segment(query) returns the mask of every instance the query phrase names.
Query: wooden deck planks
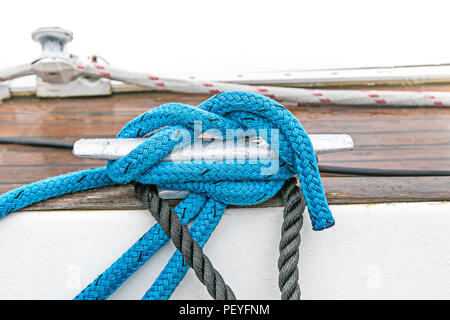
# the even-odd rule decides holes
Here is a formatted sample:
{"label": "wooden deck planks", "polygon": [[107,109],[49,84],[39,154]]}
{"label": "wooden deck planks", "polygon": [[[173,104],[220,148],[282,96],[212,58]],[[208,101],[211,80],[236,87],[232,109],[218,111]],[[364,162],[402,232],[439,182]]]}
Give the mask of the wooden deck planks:
{"label": "wooden deck planks", "polygon": [[[349,204],[372,203],[439,201],[450,200],[450,195],[448,187],[450,183],[450,177],[417,177],[413,178],[403,177],[392,178],[376,177],[371,177],[369,183],[366,177],[324,177],[323,182],[326,193],[327,199],[330,204]],[[119,186],[108,187],[67,195],[41,202],[24,210],[57,210],[68,209],[85,210],[124,209],[143,209],[142,203],[135,197],[133,185],[123,185]],[[276,196],[254,207],[271,207],[282,206],[281,196],[277,194]],[[181,200],[169,200],[170,205],[176,205]]]}
{"label": "wooden deck planks", "polygon": [[[319,163],[326,165],[396,169],[450,169],[450,108],[405,108],[334,106],[327,107],[305,106],[287,106],[301,122],[309,133],[347,133],[353,137],[356,150],[319,156]],[[62,141],[74,141],[78,138],[101,137],[114,137],[125,123],[142,113],[161,104],[174,101],[196,105],[208,97],[202,96],[152,92],[127,94],[118,94],[108,97],[57,99],[40,99],[32,97],[14,98],[0,105],[0,137],[32,137]],[[402,178],[376,177],[339,177],[324,175],[324,185],[330,203],[366,203],[400,201],[450,201],[450,179],[446,177]],[[74,158],[70,151],[11,145],[0,145],[0,194],[23,184],[72,171],[104,166],[104,161]],[[58,198],[35,205],[30,209],[103,209],[140,207],[129,186],[113,187]],[[279,199],[269,200],[265,205],[279,205]]]}

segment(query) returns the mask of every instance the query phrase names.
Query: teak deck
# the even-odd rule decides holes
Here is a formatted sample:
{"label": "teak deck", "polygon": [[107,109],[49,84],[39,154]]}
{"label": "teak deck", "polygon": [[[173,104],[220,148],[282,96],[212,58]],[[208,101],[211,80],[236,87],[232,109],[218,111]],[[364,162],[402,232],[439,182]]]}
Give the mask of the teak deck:
{"label": "teak deck", "polygon": [[[332,106],[327,107],[307,106],[288,106],[289,110],[301,121],[308,133],[345,133],[353,136],[355,147],[353,151],[318,156],[319,163],[326,165],[396,169],[450,169],[450,108],[411,108]],[[0,137],[31,137],[62,141],[74,141],[79,138],[114,137],[124,124],[145,111],[167,102],[179,102],[196,105],[208,97],[204,96],[153,92],[115,94],[108,97],[52,99],[42,99],[34,97],[15,97],[0,104]],[[333,204],[352,203],[370,203],[404,201],[450,201],[450,177],[367,177],[323,175],[323,182],[329,203]],[[0,194],[9,190],[30,182],[73,171],[103,166],[105,161],[75,158],[69,150],[11,145],[0,145]],[[134,193],[132,187],[128,185],[82,192],[42,202],[25,209],[29,210],[56,209],[119,209],[142,208]],[[261,205],[270,206],[280,205],[280,199],[274,198]],[[450,90],[450,87],[435,87],[440,90]]]}

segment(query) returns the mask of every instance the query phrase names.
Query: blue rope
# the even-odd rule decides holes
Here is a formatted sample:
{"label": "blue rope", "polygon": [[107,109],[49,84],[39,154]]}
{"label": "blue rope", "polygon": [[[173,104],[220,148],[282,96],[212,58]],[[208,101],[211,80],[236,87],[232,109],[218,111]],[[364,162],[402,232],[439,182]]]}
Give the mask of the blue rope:
{"label": "blue rope", "polygon": [[[0,198],[0,217],[37,202],[62,195],[90,189],[133,182],[156,185],[163,189],[192,191],[174,210],[184,224],[194,220],[190,230],[192,237],[202,246],[206,243],[223,214],[227,204],[246,205],[261,203],[274,196],[281,188],[285,180],[297,174],[299,178],[314,230],[321,230],[334,225],[334,220],[328,207],[311,141],[299,121],[285,108],[270,98],[247,92],[227,92],[212,97],[196,107],[177,103],[166,104],[145,113],[131,121],[121,130],[116,138],[132,138],[148,136],[145,141],[129,154],[115,161],[108,161],[106,168],[87,170],[54,177],[29,184],[3,194]],[[231,129],[244,135],[248,129],[259,134],[263,128],[268,134],[264,138],[269,144],[276,143],[280,157],[279,170],[267,175],[267,170],[271,164],[261,161],[241,163],[185,162],[160,162],[173,149],[190,142],[204,131],[214,130],[215,135],[224,136]],[[130,276],[169,240],[160,226],[156,224],[113,264],[82,291],[75,299],[106,299]],[[142,299],[168,299],[189,269],[180,253],[176,251],[160,275]],[[274,128],[279,130],[278,142],[272,133]],[[201,122],[201,132],[197,131]]]}
{"label": "blue rope", "polygon": [[[146,233],[126,252],[104,272],[100,275],[79,294],[74,298],[77,300],[102,300],[108,298],[114,291],[118,289],[123,282],[150,259],[152,255],[168,242],[169,240],[162,228],[159,224],[156,224]],[[203,196],[192,192],[188,197],[179,204],[174,210],[177,214],[184,225],[185,225],[195,217],[203,207],[207,199]]]}
{"label": "blue rope", "polygon": [[[169,299],[171,295],[183,278],[189,269],[180,252],[176,251],[161,273],[151,287],[143,297],[144,300],[164,300]],[[195,241],[203,248],[215,228],[219,222],[227,206],[217,201],[210,199],[192,225],[191,224],[190,233]]]}

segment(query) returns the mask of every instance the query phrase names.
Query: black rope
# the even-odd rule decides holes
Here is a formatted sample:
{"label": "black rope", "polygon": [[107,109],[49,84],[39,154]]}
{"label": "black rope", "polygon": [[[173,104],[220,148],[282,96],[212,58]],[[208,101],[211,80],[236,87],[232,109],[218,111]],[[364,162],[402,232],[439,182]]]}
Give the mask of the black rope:
{"label": "black rope", "polygon": [[171,238],[175,246],[181,253],[186,262],[194,271],[198,278],[206,287],[211,296],[215,299],[220,300],[237,300],[231,288],[225,282],[223,278],[220,274],[214,267],[197,242],[192,237],[187,226],[183,225],[177,215],[169,206],[166,201],[160,198],[157,190],[154,185],[144,185],[136,182],[135,187],[136,194],[143,204],[146,209],[149,210],[163,229],[167,236]]}
{"label": "black rope", "polygon": [[19,137],[0,137],[0,144],[10,144],[30,146],[46,147],[66,149],[72,149],[73,147],[73,142],[56,141],[37,139],[33,138]]}
{"label": "black rope", "polygon": [[299,260],[299,248],[301,240],[300,233],[303,223],[303,213],[305,209],[305,202],[302,195],[301,190],[297,185],[297,178],[289,178],[282,188],[281,193],[284,205],[283,216],[283,221],[281,231],[281,238],[279,248],[280,255],[278,260],[279,278],[279,287],[281,291],[281,300],[300,300],[301,290],[298,282],[299,278],[298,264]]}
{"label": "black rope", "polygon": [[[172,240],[176,248],[180,251],[187,263],[194,271],[198,278],[206,287],[212,298],[220,300],[235,300],[236,298],[232,290],[225,282],[220,274],[213,266],[209,259],[204,253],[202,249],[190,234],[188,227],[183,225],[177,215],[169,206],[165,200],[160,198],[157,189],[154,185],[147,185],[136,183],[135,188],[136,194],[146,209],[150,211],[165,232]],[[305,204],[300,189],[296,183],[296,178],[290,178],[286,182],[281,191],[284,204],[281,238],[279,247],[280,253],[278,262],[279,276],[279,285],[281,292],[281,299],[286,300],[300,300],[300,288],[298,283],[299,275],[298,267],[299,257],[300,233],[303,222],[303,213],[305,209]]]}
{"label": "black rope", "polygon": [[348,175],[376,176],[383,176],[387,177],[392,176],[403,176],[407,177],[418,176],[450,176],[450,170],[414,170],[392,169],[386,169],[366,168],[344,167],[340,167],[323,165],[319,165],[319,171],[323,173],[341,174]]}
{"label": "black rope", "polygon": [[[384,177],[395,176],[415,177],[424,176],[450,176],[450,170],[412,170],[390,169],[345,167],[324,165],[319,165],[319,172],[326,173],[344,175],[371,176],[386,176]],[[15,137],[0,137],[0,144],[11,144],[31,146],[45,147],[67,149],[73,149],[73,142],[54,141],[31,138]]]}

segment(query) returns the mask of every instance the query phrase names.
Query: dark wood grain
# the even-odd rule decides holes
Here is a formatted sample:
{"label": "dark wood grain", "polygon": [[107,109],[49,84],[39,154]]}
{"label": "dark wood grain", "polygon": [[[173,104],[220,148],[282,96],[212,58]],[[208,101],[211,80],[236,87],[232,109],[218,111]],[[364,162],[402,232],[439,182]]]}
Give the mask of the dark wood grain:
{"label": "dark wood grain", "polygon": [[[366,178],[362,177],[345,177],[333,178],[329,177],[323,179],[323,183],[329,204],[349,204],[372,203],[437,201],[450,200],[450,177],[415,177],[411,178],[403,177],[392,179],[377,177]],[[67,209],[88,210],[111,209],[143,209],[142,203],[136,198],[133,185],[120,185],[122,186],[106,187],[95,190],[81,192],[60,197],[41,202],[24,210],[56,210]],[[259,207],[275,207],[282,206],[280,194],[256,206]],[[176,205],[181,200],[168,200],[171,205]]]}
{"label": "dark wood grain", "polygon": [[[354,151],[323,155],[319,156],[319,163],[326,165],[395,169],[450,169],[450,108],[409,108],[330,106],[288,106],[289,110],[301,121],[308,133],[346,133],[353,137],[355,144]],[[156,92],[117,94],[107,97],[56,99],[41,99],[34,97],[16,97],[0,104],[0,137],[31,137],[65,141],[74,141],[79,138],[102,137],[114,137],[125,123],[144,112],[164,103],[173,101],[196,105],[205,100],[206,96]],[[329,202],[333,204],[348,203],[370,203],[400,201],[450,201],[450,181],[448,177],[399,178],[379,177],[339,177],[323,174],[325,188]],[[26,183],[69,172],[103,166],[105,161],[75,158],[70,151],[12,145],[0,145],[0,194]],[[105,188],[62,197],[37,204],[27,209],[33,210],[54,209],[119,209],[141,208],[130,186],[113,187]],[[420,87],[421,89],[450,91],[450,86]],[[280,199],[276,197],[261,205],[266,206],[280,205]]]}

